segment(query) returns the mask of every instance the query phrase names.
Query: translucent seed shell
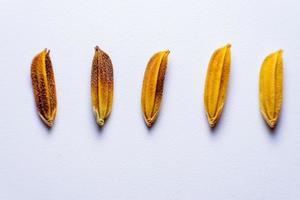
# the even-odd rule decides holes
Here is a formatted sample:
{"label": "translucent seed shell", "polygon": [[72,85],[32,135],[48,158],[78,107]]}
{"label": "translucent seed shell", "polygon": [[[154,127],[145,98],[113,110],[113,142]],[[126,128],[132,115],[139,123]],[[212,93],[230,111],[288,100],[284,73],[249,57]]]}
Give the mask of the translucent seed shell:
{"label": "translucent seed shell", "polygon": [[260,72],[259,84],[259,88],[260,110],[262,115],[270,128],[275,128],[280,113],[282,101],[283,72],[282,49],[272,53],[265,58],[262,64]]}
{"label": "translucent seed shell", "polygon": [[231,55],[230,49],[231,45],[227,43],[227,45],[223,47],[216,50],[213,54],[210,60],[208,67],[205,84],[204,93],[204,102],[206,114],[210,127],[214,127],[221,115],[225,100],[230,71]]}
{"label": "translucent seed shell", "polygon": [[144,78],[143,82],[141,100],[141,104],[143,116],[147,126],[150,128],[156,119],[159,112],[161,102],[163,93],[164,80],[167,66],[167,59],[170,52],[169,50],[165,50],[167,51],[162,51],[154,54],[150,59],[148,63],[144,74]]}
{"label": "translucent seed shell", "polygon": [[113,66],[110,57],[103,51],[97,46],[95,48],[95,52],[92,63],[91,78],[91,92],[92,106],[93,112],[96,118],[97,125],[103,126],[106,119],[111,112],[112,108],[114,82],[113,79]]}
{"label": "translucent seed shell", "polygon": [[52,127],[55,119],[57,108],[56,90],[55,85],[54,74],[52,65],[51,60],[49,55],[51,51],[45,49],[39,53],[33,58],[31,66],[31,77],[35,100],[37,110],[39,115],[43,121],[48,127]]}

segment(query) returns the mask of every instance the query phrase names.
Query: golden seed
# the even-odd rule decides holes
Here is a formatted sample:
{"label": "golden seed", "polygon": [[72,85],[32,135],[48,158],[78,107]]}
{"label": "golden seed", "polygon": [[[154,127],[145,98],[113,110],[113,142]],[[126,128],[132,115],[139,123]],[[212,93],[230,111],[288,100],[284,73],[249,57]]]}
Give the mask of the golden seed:
{"label": "golden seed", "polygon": [[54,74],[51,60],[49,55],[51,51],[45,49],[36,55],[33,59],[31,66],[31,75],[32,83],[34,94],[37,110],[39,115],[43,121],[48,127],[52,127],[55,119],[57,109],[57,105],[56,92]]}
{"label": "golden seed", "polygon": [[216,50],[213,54],[210,60],[206,76],[204,95],[204,101],[206,114],[210,127],[214,127],[219,119],[224,105],[226,94],[229,77],[230,70],[231,56],[230,49],[231,45],[229,43],[223,47]]}
{"label": "golden seed", "polygon": [[96,118],[97,125],[103,126],[106,119],[110,114],[112,109],[113,93],[113,89],[114,85],[113,80],[113,68],[111,60],[109,56],[97,46],[95,48],[95,52],[92,63],[91,78],[91,95],[93,112]]}
{"label": "golden seed", "polygon": [[260,110],[265,120],[271,129],[275,127],[280,113],[282,101],[282,96],[283,74],[283,68],[282,53],[282,49],[272,53],[265,58],[262,64],[260,72],[259,85]]}
{"label": "golden seed", "polygon": [[166,51],[161,51],[154,54],[150,59],[148,63],[144,74],[144,78],[143,82],[141,100],[141,105],[144,119],[148,127],[151,127],[157,117],[159,111],[163,93],[164,80],[167,66],[167,59],[170,52],[169,50],[164,50]]}

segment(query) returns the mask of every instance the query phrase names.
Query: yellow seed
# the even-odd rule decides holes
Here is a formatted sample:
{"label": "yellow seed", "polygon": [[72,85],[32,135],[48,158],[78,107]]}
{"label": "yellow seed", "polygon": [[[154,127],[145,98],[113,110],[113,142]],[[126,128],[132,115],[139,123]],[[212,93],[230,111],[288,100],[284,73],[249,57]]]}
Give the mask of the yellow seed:
{"label": "yellow seed", "polygon": [[103,126],[106,119],[110,114],[112,109],[113,91],[113,68],[111,60],[109,56],[97,46],[95,48],[95,53],[93,58],[91,74],[91,92],[92,106],[94,114],[96,118],[97,125]]}
{"label": "yellow seed", "polygon": [[37,110],[40,116],[43,121],[47,126],[52,127],[55,119],[57,108],[56,92],[54,76],[51,60],[49,55],[51,51],[45,49],[36,55],[33,59],[31,66],[31,75],[32,83],[34,94]]}
{"label": "yellow seed", "polygon": [[260,109],[263,116],[269,127],[274,128],[277,122],[281,108],[282,100],[283,71],[282,51],[281,49],[277,51],[272,53],[265,58],[262,64],[260,72],[259,87]]}
{"label": "yellow seed", "polygon": [[221,115],[225,100],[228,82],[229,78],[230,68],[231,56],[230,49],[231,45],[228,44],[223,47],[216,50],[213,54],[210,60],[208,67],[205,84],[204,97],[204,101],[206,114],[210,127],[214,127]]}
{"label": "yellow seed", "polygon": [[144,78],[143,82],[141,100],[141,105],[144,119],[148,127],[151,127],[157,117],[160,107],[162,97],[163,93],[163,89],[165,74],[167,66],[167,59],[170,52],[169,50],[159,52],[155,53],[151,58],[148,63],[144,74]]}

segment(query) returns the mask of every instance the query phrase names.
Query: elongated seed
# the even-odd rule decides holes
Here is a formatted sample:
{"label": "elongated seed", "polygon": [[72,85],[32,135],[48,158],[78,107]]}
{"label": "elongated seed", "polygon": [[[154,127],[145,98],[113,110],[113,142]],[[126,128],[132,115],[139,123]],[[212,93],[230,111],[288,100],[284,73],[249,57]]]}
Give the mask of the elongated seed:
{"label": "elongated seed", "polygon": [[56,90],[55,85],[54,74],[51,60],[49,55],[51,51],[45,49],[36,55],[33,59],[31,66],[31,75],[32,83],[34,94],[37,110],[39,115],[43,121],[47,126],[52,127],[55,119],[57,109]]}
{"label": "elongated seed", "polygon": [[141,100],[141,105],[144,119],[148,127],[151,127],[157,117],[159,111],[163,93],[163,89],[165,74],[167,66],[167,59],[170,52],[169,50],[159,52],[155,53],[151,58],[148,63],[144,74],[144,78],[143,82]]}
{"label": "elongated seed", "polygon": [[269,127],[273,128],[275,127],[280,113],[282,101],[282,96],[283,74],[283,68],[282,53],[282,49],[272,53],[265,58],[262,64],[260,72],[259,84],[259,88],[260,108],[262,114]]}
{"label": "elongated seed", "polygon": [[223,47],[216,50],[213,54],[210,60],[208,67],[205,84],[204,97],[204,101],[206,114],[210,127],[214,127],[221,115],[225,100],[228,82],[229,78],[230,68],[231,56],[230,49],[231,45],[228,44]]}
{"label": "elongated seed", "polygon": [[103,126],[106,119],[110,114],[112,109],[113,93],[113,89],[114,85],[113,80],[113,68],[111,60],[109,56],[97,46],[95,48],[95,53],[93,58],[91,74],[91,92],[92,106],[94,114],[96,118],[97,125]]}

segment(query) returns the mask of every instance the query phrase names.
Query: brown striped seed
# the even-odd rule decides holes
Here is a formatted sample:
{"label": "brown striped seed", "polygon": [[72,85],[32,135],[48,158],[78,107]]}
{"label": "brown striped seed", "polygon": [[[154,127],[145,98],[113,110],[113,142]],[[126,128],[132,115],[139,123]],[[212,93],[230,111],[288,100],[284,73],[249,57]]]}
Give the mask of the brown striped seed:
{"label": "brown striped seed", "polygon": [[51,61],[49,54],[50,54],[50,50],[44,49],[44,50],[36,55],[33,59],[31,66],[31,75],[32,83],[34,94],[37,110],[39,115],[43,121],[48,127],[52,127],[55,119],[57,108],[57,104],[54,74]]}
{"label": "brown striped seed", "polygon": [[93,112],[96,118],[97,125],[103,126],[106,119],[110,114],[112,109],[113,93],[113,89],[114,85],[113,80],[113,68],[111,60],[109,56],[97,46],[95,48],[95,53],[93,58],[91,74],[91,95]]}
{"label": "brown striped seed", "polygon": [[263,116],[269,127],[274,128],[276,125],[279,115],[281,109],[282,99],[283,72],[282,49],[272,53],[265,58],[262,64],[260,72],[259,85],[259,89],[260,109]]}
{"label": "brown striped seed", "polygon": [[206,114],[210,127],[214,127],[221,115],[225,100],[227,88],[229,77],[231,57],[230,49],[231,45],[229,43],[223,47],[216,50],[213,54],[210,60],[208,67],[206,78],[204,94],[204,101]]}
{"label": "brown striped seed", "polygon": [[148,127],[151,127],[157,117],[159,111],[163,93],[164,79],[167,66],[167,59],[170,52],[169,49],[165,51],[157,52],[151,57],[148,63],[144,74],[144,78],[143,82],[141,100],[141,105],[144,119]]}

